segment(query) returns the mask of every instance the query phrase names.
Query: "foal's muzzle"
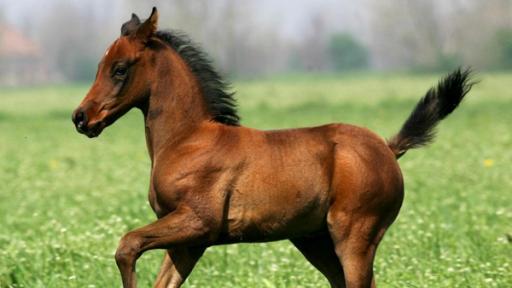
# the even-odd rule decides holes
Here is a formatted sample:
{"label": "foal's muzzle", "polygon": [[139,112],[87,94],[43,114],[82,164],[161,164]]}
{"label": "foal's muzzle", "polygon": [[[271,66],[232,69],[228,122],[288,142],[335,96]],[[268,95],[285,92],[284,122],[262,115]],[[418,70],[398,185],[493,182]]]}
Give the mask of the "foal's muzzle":
{"label": "foal's muzzle", "polygon": [[73,112],[72,116],[72,120],[75,125],[76,129],[78,132],[87,136],[90,138],[97,137],[102,131],[105,125],[101,122],[90,123],[86,112],[82,108],[78,108]]}

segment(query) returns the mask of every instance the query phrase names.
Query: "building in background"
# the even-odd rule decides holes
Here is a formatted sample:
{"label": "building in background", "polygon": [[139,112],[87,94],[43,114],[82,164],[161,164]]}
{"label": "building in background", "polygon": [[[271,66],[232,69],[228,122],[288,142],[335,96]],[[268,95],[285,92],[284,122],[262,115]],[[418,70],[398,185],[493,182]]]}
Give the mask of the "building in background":
{"label": "building in background", "polygon": [[47,81],[47,75],[41,48],[36,43],[11,26],[0,24],[0,86],[28,85],[40,83]]}

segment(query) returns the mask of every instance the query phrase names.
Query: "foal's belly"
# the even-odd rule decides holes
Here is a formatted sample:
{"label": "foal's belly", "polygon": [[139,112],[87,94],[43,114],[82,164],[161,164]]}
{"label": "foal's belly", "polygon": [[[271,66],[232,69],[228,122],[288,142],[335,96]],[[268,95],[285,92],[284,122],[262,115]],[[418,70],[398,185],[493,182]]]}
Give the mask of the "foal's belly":
{"label": "foal's belly", "polygon": [[240,180],[230,196],[226,222],[220,240],[226,242],[251,242],[270,241],[298,237],[315,233],[325,228],[327,210],[329,205],[328,194],[330,180],[324,174],[320,167],[310,167],[306,170],[302,167],[288,167],[288,169],[271,169],[270,171],[249,173],[247,177]]}

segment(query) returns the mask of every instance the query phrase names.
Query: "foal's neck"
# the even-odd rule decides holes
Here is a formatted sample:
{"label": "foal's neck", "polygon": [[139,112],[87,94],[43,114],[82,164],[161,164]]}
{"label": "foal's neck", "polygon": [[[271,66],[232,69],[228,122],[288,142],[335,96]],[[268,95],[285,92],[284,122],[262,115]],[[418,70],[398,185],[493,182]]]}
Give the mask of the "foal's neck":
{"label": "foal's neck", "polygon": [[176,146],[180,144],[182,140],[194,132],[199,125],[210,118],[207,108],[202,96],[200,87],[195,76],[181,57],[174,51],[170,49],[158,52],[155,70],[156,78],[151,85],[150,92],[146,105],[142,109],[145,119],[146,137],[148,149],[152,162],[154,162],[154,156],[158,154],[162,149]]}

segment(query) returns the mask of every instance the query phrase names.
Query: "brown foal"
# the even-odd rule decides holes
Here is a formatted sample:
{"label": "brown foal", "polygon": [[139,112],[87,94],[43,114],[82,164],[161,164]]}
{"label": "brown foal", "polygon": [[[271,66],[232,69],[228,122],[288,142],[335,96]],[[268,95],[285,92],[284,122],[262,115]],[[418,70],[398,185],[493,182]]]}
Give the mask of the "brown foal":
{"label": "brown foal", "polygon": [[115,256],[124,287],[136,287],[135,262],[141,254],[150,249],[164,249],[168,250],[154,287],[180,287],[206,248],[213,245],[242,242],[260,242],[289,239],[300,251],[328,280],[332,287],[374,287],[373,265],[376,249],[386,230],[396,218],[403,200],[403,181],[397,159],[409,149],[427,144],[433,138],[435,125],[456,108],[470,88],[469,72],[457,70],[445,78],[420,101],[397,135],[387,142],[367,129],[345,124],[330,124],[318,127],[273,131],[262,131],[240,126],[234,100],[204,54],[187,38],[172,32],[157,31],[158,12],[154,8],[150,17],[142,23],[136,15],[122,26],[121,36],[109,47],[99,65],[95,81],[87,95],[72,115],[77,131],[93,138],[134,106],[142,110],[145,121],[147,144],[152,165],[149,192],[149,201],[158,218],[155,222],[127,233],[121,240]]}

